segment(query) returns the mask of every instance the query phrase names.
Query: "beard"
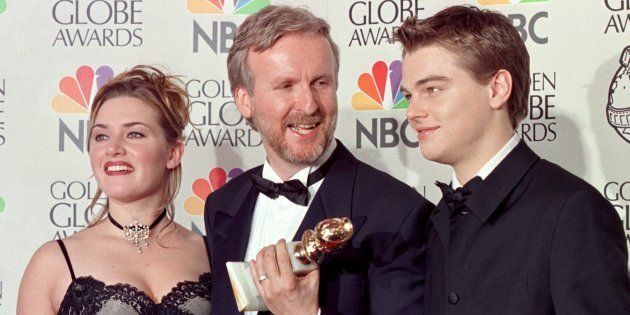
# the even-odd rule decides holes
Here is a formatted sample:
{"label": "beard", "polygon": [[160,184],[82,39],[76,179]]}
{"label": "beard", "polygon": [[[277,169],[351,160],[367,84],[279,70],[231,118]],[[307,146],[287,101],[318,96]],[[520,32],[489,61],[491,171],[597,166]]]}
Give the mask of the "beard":
{"label": "beard", "polygon": [[[321,156],[333,139],[336,126],[337,110],[327,119],[319,111],[312,115],[307,115],[300,113],[294,113],[290,114],[283,119],[281,123],[280,129],[275,128],[264,113],[256,111],[256,106],[252,106],[252,120],[254,125],[260,134],[262,139],[269,147],[273,151],[284,160],[291,163],[300,164],[312,164]],[[290,125],[302,124],[305,125],[318,124],[314,144],[307,148],[299,148],[291,145],[287,140],[285,136],[285,131]]]}

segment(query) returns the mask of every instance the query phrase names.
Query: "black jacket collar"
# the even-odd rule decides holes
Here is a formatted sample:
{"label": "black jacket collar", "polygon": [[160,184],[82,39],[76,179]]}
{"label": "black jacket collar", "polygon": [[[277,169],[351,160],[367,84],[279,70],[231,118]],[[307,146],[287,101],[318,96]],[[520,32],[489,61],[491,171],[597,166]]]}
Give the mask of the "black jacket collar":
{"label": "black jacket collar", "polygon": [[[522,139],[517,146],[507,155],[466,200],[465,204],[468,208],[482,223],[486,222],[521,181],[531,168],[540,158],[540,157],[529,148]],[[441,199],[431,215],[430,224],[433,224],[444,246],[448,247],[450,236],[449,209]]]}

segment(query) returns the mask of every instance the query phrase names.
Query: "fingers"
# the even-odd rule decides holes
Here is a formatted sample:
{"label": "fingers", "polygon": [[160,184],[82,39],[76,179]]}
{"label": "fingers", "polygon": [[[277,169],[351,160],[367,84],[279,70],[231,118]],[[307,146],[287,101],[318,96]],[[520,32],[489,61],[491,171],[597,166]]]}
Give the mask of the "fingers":
{"label": "fingers", "polygon": [[288,250],[286,242],[284,239],[280,239],[275,247],[275,254],[277,258],[277,262],[279,271],[280,272],[280,276],[284,278],[289,277],[294,277],[294,275]]}
{"label": "fingers", "polygon": [[[315,270],[304,277],[297,277],[293,272],[286,241],[282,239],[277,244],[268,246],[264,248],[257,254],[256,259],[251,261],[250,273],[261,296],[270,310],[275,313],[280,314],[299,314],[316,313],[318,306],[319,270]],[[262,274],[267,277],[262,277],[263,281],[260,281]]]}
{"label": "fingers", "polygon": [[271,290],[271,282],[274,280],[279,278],[279,273],[275,259],[275,249],[273,245],[271,245],[261,249],[257,255],[256,260],[252,260],[252,268],[250,269],[255,283],[262,297],[269,295],[268,294]]}
{"label": "fingers", "polygon": [[[258,266],[257,265],[255,260],[251,260],[250,263],[250,273],[252,277],[253,281],[261,296],[264,296],[264,289],[259,278]],[[267,280],[263,280],[263,282],[265,281]]]}
{"label": "fingers", "polygon": [[276,279],[280,277],[280,271],[278,267],[276,252],[276,246],[270,245],[261,250],[263,254],[262,260],[264,264],[264,272],[266,272],[271,279]]}

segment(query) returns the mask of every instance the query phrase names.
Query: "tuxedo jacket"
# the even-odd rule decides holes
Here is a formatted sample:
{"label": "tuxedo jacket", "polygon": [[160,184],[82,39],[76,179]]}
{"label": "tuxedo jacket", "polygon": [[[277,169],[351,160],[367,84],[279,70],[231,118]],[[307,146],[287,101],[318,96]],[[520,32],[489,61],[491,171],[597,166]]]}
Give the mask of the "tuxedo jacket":
{"label": "tuxedo jacket", "polygon": [[[305,230],[314,228],[317,223],[328,217],[349,217],[355,228],[354,236],[343,250],[333,255],[328,255],[320,267],[319,302],[322,314],[421,314],[424,276],[423,266],[426,237],[424,230],[428,217],[434,206],[410,187],[388,175],[358,160],[338,141],[333,163],[314,198],[293,240],[299,240]],[[231,261],[243,261],[248,244],[253,214],[258,194],[250,179],[250,174],[262,175],[262,166],[258,166],[233,179],[208,197],[205,206],[206,241],[211,255],[211,269],[213,274],[212,297],[212,310],[215,315],[238,314],[226,269],[225,263]]]}
{"label": "tuxedo jacket", "polygon": [[[539,158],[522,140],[469,197],[464,202],[470,214],[458,215],[454,223],[449,217],[449,210],[442,200],[430,217],[427,256],[427,314],[630,314],[630,284],[627,271],[627,248],[621,220],[612,206],[600,193],[587,183],[556,165]],[[448,229],[451,224],[457,229]]]}

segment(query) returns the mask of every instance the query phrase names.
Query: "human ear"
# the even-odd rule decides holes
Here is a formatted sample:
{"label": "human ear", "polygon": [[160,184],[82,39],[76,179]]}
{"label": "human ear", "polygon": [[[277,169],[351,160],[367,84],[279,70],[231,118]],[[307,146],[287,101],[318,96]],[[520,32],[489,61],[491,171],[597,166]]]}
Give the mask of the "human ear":
{"label": "human ear", "polygon": [[180,165],[182,156],[183,156],[184,150],[184,145],[182,140],[178,139],[175,144],[171,145],[170,151],[169,154],[169,159],[167,160],[166,167],[169,169],[173,169]]}
{"label": "human ear", "polygon": [[234,99],[238,110],[245,119],[251,119],[252,113],[252,97],[245,87],[239,87],[234,90],[233,95],[234,93]]}
{"label": "human ear", "polygon": [[508,101],[512,91],[512,77],[508,70],[503,69],[499,69],[495,74],[490,80],[489,84],[490,92],[490,106],[494,109],[500,109]]}

